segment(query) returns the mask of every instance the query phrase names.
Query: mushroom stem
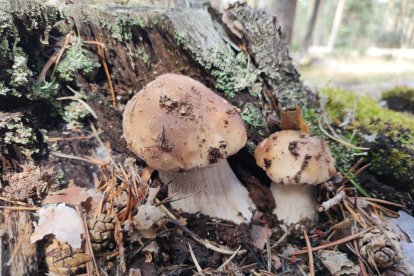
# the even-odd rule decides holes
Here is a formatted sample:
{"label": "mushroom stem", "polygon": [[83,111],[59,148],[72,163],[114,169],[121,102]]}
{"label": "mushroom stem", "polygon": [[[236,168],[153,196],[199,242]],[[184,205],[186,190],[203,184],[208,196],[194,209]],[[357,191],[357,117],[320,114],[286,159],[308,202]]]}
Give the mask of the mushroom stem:
{"label": "mushroom stem", "polygon": [[283,220],[287,224],[295,223],[300,221],[302,219],[307,218],[314,222],[317,220],[316,208],[317,204],[316,186],[310,185],[284,185],[273,182],[272,183],[270,188],[276,203],[276,207],[273,212],[277,216],[279,220]]}
{"label": "mushroom stem", "polygon": [[195,213],[199,212],[213,217],[232,221],[237,224],[245,222],[250,222],[253,210],[256,209],[251,199],[247,190],[241,183],[231,169],[226,159],[224,159],[209,167],[203,168],[199,168],[195,170],[182,173],[174,171],[160,171],[159,174],[161,179],[165,184],[170,182],[168,190],[169,195],[176,194],[175,198],[180,199],[176,201],[171,202],[171,206],[175,209],[190,213]]}

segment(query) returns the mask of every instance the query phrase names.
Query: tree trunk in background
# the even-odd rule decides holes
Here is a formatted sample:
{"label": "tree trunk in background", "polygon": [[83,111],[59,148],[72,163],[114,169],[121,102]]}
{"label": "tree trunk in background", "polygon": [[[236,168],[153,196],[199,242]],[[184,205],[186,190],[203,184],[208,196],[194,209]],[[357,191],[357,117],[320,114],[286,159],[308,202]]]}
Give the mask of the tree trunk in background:
{"label": "tree trunk in background", "polygon": [[277,0],[272,2],[271,6],[269,8],[270,13],[276,16],[278,21],[282,28],[282,30],[285,34],[287,43],[290,44],[292,37],[293,28],[295,19],[297,0]]}
{"label": "tree trunk in background", "polygon": [[320,4],[320,0],[313,0],[315,1],[311,1],[312,5],[310,15],[308,19],[307,25],[307,29],[306,34],[304,39],[302,51],[306,52],[310,45],[312,44],[313,40],[313,35],[319,10]]}
{"label": "tree trunk in background", "polygon": [[334,47],[339,29],[341,21],[343,11],[345,2],[345,0],[339,0],[338,3],[336,11],[332,28],[327,46],[330,51],[332,51]]}

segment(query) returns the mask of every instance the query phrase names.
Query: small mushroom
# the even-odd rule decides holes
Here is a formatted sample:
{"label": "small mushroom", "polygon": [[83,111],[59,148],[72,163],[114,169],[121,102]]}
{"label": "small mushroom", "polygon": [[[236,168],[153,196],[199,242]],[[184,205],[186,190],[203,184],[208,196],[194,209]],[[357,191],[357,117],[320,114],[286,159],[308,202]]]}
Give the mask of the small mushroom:
{"label": "small mushroom", "polygon": [[276,202],[276,207],[273,213],[277,215],[278,219],[285,221],[286,224],[296,223],[305,218],[315,221],[316,217],[315,211],[317,202],[316,197],[316,185],[324,182],[328,180],[336,173],[335,166],[335,162],[327,146],[324,141],[299,131],[289,130],[284,130],[273,134],[259,144],[255,152],[255,156],[257,164],[264,169],[272,181],[271,190]]}
{"label": "small mushroom", "polygon": [[241,223],[250,221],[255,206],[250,198],[247,190],[240,182],[231,169],[225,158],[234,154],[244,146],[247,140],[247,133],[243,122],[235,108],[225,100],[197,81],[185,76],[173,74],[163,74],[146,86],[129,101],[125,109],[123,121],[124,136],[130,149],[147,163],[151,167],[158,170],[161,179],[164,183],[168,183],[169,195],[174,195],[175,201],[171,202],[172,207],[190,213],[200,213],[214,217]]}

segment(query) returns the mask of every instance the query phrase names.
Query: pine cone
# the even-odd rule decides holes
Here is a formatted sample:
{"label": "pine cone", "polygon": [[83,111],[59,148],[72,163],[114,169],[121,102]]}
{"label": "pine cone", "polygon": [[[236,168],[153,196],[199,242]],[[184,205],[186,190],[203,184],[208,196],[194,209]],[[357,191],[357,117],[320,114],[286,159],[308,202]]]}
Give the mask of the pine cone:
{"label": "pine cone", "polygon": [[46,262],[48,266],[49,270],[57,275],[77,275],[86,272],[86,262],[90,261],[91,257],[83,252],[81,249],[77,249],[73,250],[69,244],[65,242],[61,242],[55,239],[54,239],[52,244],[48,245],[46,249]]}
{"label": "pine cone", "polygon": [[359,241],[360,253],[363,258],[367,260],[369,264],[373,267],[382,268],[388,268],[400,261],[400,258],[397,253],[397,250],[394,245],[395,243],[399,243],[400,239],[399,239],[398,235],[387,230],[382,230],[378,228],[374,228],[369,232],[362,236]]}
{"label": "pine cone", "polygon": [[104,251],[109,248],[112,243],[114,235],[114,228],[115,230],[114,219],[112,215],[106,214],[99,214],[98,218],[94,219],[90,219],[88,222],[88,227],[90,235],[91,242],[94,252],[100,252]]}

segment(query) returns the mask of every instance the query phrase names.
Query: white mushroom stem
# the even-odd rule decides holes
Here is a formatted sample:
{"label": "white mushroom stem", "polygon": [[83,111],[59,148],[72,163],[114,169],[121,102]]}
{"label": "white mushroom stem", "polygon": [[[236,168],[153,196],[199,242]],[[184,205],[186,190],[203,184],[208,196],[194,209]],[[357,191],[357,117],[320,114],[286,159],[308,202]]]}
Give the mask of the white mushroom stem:
{"label": "white mushroom stem", "polygon": [[275,200],[276,206],[273,212],[278,218],[279,220],[283,220],[287,225],[299,222],[301,219],[308,218],[315,222],[317,218],[316,210],[317,202],[316,186],[312,185],[284,185],[272,182],[270,189]]}
{"label": "white mushroom stem", "polygon": [[250,222],[253,210],[256,209],[248,193],[247,189],[243,186],[229,166],[228,162],[225,159],[209,167],[182,173],[171,171],[159,171],[160,179],[165,183],[171,182],[168,187],[168,191],[169,195],[176,194],[173,199],[186,198],[171,202],[171,206],[175,209],[190,213],[195,213],[199,212],[212,217],[228,220],[238,224],[246,222]]}

